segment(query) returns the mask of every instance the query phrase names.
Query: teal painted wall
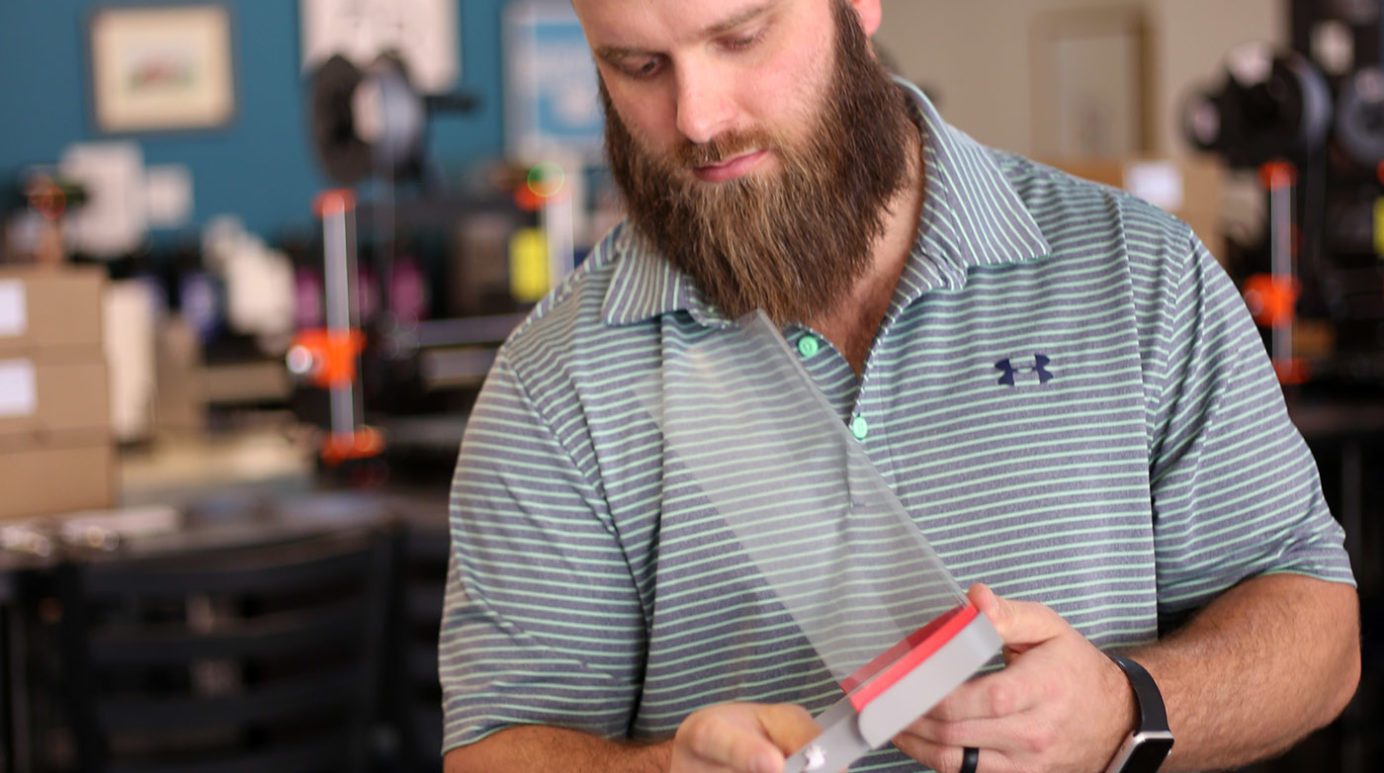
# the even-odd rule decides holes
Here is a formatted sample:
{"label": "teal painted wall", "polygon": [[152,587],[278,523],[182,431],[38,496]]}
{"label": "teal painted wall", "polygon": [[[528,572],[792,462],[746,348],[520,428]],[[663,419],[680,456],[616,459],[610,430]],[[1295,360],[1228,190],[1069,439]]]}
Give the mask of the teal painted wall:
{"label": "teal painted wall", "polygon": [[[317,192],[331,183],[315,168],[306,129],[305,86],[300,70],[299,0],[218,0],[231,11],[237,112],[228,126],[214,130],[106,135],[97,130],[91,110],[86,22],[93,10],[131,4],[77,0],[0,0],[0,185],[8,189],[25,166],[54,163],[67,145],[76,142],[129,137],[140,144],[147,164],[183,164],[192,171],[194,191],[193,229],[215,215],[229,213],[239,216],[251,230],[266,236],[313,228],[311,202]],[[454,174],[482,159],[498,156],[503,145],[502,107],[501,14],[505,0],[458,0],[462,75],[459,87],[481,97],[481,109],[465,116],[438,116],[430,122],[432,157]]]}

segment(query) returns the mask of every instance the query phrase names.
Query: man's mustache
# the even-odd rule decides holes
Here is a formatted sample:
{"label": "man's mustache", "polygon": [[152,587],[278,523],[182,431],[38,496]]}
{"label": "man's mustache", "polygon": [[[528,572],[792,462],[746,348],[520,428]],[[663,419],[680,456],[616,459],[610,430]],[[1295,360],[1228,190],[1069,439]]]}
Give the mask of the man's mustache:
{"label": "man's mustache", "polygon": [[775,145],[773,139],[762,132],[727,132],[705,143],[683,142],[674,154],[677,165],[686,168],[693,168],[717,165],[729,160],[753,151],[769,149]]}

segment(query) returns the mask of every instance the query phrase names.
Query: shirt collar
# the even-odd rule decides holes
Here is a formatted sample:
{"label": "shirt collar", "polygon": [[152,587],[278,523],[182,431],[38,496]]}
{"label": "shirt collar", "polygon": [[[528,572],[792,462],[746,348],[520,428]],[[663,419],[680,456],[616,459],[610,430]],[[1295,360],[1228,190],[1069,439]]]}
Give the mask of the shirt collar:
{"label": "shirt collar", "polygon": [[976,142],[964,132],[947,124],[927,97],[913,84],[900,81],[903,88],[913,97],[923,127],[926,186],[918,236],[901,279],[896,301],[908,302],[935,288],[957,289],[964,286],[969,268],[1027,261],[1049,254],[1051,249],[1034,218],[996,160],[994,151]]}
{"label": "shirt collar", "polygon": [[704,298],[690,277],[673,267],[656,252],[648,247],[628,221],[618,224],[606,242],[609,252],[606,258],[614,261],[613,276],[604,298],[603,314],[606,324],[617,326],[637,323],[668,313],[685,310],[701,325],[711,327],[725,327],[731,323],[717,308]]}
{"label": "shirt collar", "polygon": [[[923,131],[926,189],[918,236],[896,293],[896,303],[906,304],[929,291],[940,288],[955,289],[964,286],[969,268],[1025,261],[1049,254],[1050,248],[1033,217],[996,162],[991,151],[945,122],[926,96],[915,85],[899,80],[900,86],[913,98]],[[702,296],[689,277],[679,271],[646,246],[627,223],[623,223],[607,238],[608,259],[615,261],[612,279],[604,299],[603,316],[608,325],[630,324],[684,309],[701,325],[720,327],[731,323]]]}

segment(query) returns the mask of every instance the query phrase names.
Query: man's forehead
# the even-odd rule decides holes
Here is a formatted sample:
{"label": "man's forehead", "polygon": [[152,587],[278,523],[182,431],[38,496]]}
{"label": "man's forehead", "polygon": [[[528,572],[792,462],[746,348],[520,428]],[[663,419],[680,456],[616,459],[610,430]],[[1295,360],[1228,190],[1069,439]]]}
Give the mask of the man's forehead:
{"label": "man's forehead", "polygon": [[636,0],[573,0],[573,5],[593,48],[604,46],[643,47],[690,42],[725,33],[781,8],[792,6],[801,0]]}

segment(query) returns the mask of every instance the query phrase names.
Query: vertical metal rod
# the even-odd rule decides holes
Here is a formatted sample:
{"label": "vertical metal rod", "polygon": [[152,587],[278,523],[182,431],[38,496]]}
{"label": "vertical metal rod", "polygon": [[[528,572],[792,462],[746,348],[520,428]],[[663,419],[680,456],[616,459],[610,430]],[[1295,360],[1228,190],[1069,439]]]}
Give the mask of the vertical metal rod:
{"label": "vertical metal rod", "polygon": [[[323,216],[326,284],[327,326],[329,333],[348,337],[354,327],[356,300],[353,296],[355,287],[355,274],[351,251],[353,237],[351,225],[351,211],[343,196],[338,206],[325,209]],[[353,385],[346,383],[331,386],[329,390],[331,433],[340,436],[351,436],[357,429],[360,410],[356,402]]]}
{"label": "vertical metal rod", "polygon": [[575,247],[575,228],[572,195],[554,197],[545,202],[540,213],[540,222],[547,240],[549,269],[549,288],[556,287],[573,268]]}
{"label": "vertical metal rod", "polygon": [[[1270,201],[1271,245],[1271,271],[1276,284],[1289,282],[1294,274],[1292,247],[1292,187],[1288,180],[1271,178]],[[1275,325],[1271,331],[1272,360],[1286,366],[1293,357],[1291,321],[1285,324]]]}

